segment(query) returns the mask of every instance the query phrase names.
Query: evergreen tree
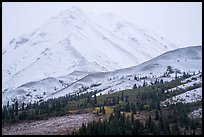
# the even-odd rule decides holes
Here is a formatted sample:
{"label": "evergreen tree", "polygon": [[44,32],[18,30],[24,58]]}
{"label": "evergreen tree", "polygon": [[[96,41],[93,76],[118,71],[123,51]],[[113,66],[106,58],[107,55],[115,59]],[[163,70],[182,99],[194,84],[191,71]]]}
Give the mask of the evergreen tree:
{"label": "evergreen tree", "polygon": [[131,103],[131,109],[133,114],[136,114],[136,108],[135,104]]}
{"label": "evergreen tree", "polygon": [[107,113],[105,111],[104,105],[102,108],[102,114],[103,114]]}
{"label": "evergreen tree", "polygon": [[155,84],[159,83],[158,82],[158,80],[157,77],[154,83]]}
{"label": "evergreen tree", "polygon": [[158,99],[156,106],[157,104],[156,108],[159,110],[161,110],[160,103]]}
{"label": "evergreen tree", "polygon": [[125,102],[128,102],[129,104],[128,100],[128,96],[126,94],[125,98]]}
{"label": "evergreen tree", "polygon": [[169,74],[173,73],[172,67],[171,66],[167,66],[167,74]]}
{"label": "evergreen tree", "polygon": [[112,105],[115,105],[116,103],[116,97],[113,97],[112,100]]}
{"label": "evergreen tree", "polygon": [[163,84],[163,79],[161,79],[160,82],[160,84]]}
{"label": "evergreen tree", "polygon": [[5,122],[9,120],[9,116],[8,111],[6,106],[4,106],[3,109],[2,114],[4,115],[2,116],[3,122]]}
{"label": "evergreen tree", "polygon": [[159,120],[159,113],[158,109],[156,109],[155,114],[155,119],[156,121]]}
{"label": "evergreen tree", "polygon": [[16,101],[15,104],[15,116],[18,116],[18,101]]}
{"label": "evergreen tree", "polygon": [[127,104],[125,106],[125,110],[126,112],[130,112],[130,105],[128,101]]}
{"label": "evergreen tree", "polygon": [[119,97],[117,95],[116,100],[116,104],[119,104]]}
{"label": "evergreen tree", "polygon": [[146,85],[146,83],[144,79],[143,86],[144,88]]}
{"label": "evergreen tree", "polygon": [[10,110],[11,121],[12,120],[14,119],[14,104],[12,104],[12,106]]}
{"label": "evergreen tree", "polygon": [[152,127],[152,120],[150,115],[148,118],[148,129],[151,129]]}
{"label": "evergreen tree", "polygon": [[23,101],[22,105],[22,109],[21,107],[22,111],[22,119],[26,119],[27,116],[25,108],[25,103]]}
{"label": "evergreen tree", "polygon": [[97,104],[97,100],[96,93],[94,93],[94,104]]}
{"label": "evergreen tree", "polygon": [[7,108],[9,108],[9,101],[7,101]]}
{"label": "evergreen tree", "polygon": [[121,97],[121,101],[124,101],[124,95],[122,90]]}
{"label": "evergreen tree", "polygon": [[133,89],[136,89],[137,87],[136,83],[135,85],[134,83]]}

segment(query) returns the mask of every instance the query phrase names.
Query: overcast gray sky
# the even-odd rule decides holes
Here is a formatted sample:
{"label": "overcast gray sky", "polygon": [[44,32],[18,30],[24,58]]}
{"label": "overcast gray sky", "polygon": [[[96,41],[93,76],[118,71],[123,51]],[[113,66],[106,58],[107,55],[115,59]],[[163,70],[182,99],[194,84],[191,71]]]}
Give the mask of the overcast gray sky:
{"label": "overcast gray sky", "polygon": [[149,2],[141,3],[143,2],[126,2],[128,3],[120,2],[109,3],[91,2],[68,2],[66,3],[62,2],[56,3],[48,2],[50,3],[24,2],[11,2],[13,3],[6,2],[2,2],[2,44],[4,48],[8,44],[10,40],[23,34],[31,31],[37,28],[44,23],[50,18],[58,14],[62,11],[72,6],[80,7],[84,12],[92,12],[97,13],[112,12],[133,24],[145,27],[151,29],[172,42],[180,46],[202,45],[202,2],[187,2],[183,3],[175,2],[168,3],[154,2],[153,3]]}

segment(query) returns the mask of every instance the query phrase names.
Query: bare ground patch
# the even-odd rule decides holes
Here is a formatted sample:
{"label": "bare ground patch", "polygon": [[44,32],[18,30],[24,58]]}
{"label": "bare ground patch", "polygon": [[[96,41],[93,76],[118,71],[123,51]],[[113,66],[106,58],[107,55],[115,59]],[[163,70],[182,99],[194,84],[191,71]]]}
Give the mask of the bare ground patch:
{"label": "bare ground patch", "polygon": [[80,126],[81,128],[82,123],[87,123],[94,120],[98,120],[100,118],[91,113],[87,113],[83,114],[73,114],[65,116],[56,117],[50,118],[47,120],[29,121],[23,121],[23,122],[10,125],[3,125],[2,128],[2,134],[5,135],[60,135],[65,135],[69,133],[70,135],[73,130],[78,130]]}

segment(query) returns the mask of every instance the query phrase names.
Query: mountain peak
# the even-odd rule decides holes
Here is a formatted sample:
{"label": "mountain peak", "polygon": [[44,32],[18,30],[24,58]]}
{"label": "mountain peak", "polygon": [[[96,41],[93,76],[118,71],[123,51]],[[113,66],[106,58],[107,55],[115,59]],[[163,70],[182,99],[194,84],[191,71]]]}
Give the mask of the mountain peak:
{"label": "mountain peak", "polygon": [[63,11],[59,14],[59,16],[64,17],[70,17],[71,16],[75,18],[78,16],[81,16],[85,14],[83,12],[80,8],[76,7],[71,7]]}
{"label": "mountain peak", "polygon": [[[111,13],[104,17],[100,16],[92,17],[77,7],[70,7],[51,19],[31,33],[15,39],[15,41],[10,41],[13,45],[12,48],[5,49],[2,58],[3,74],[2,76],[4,88],[14,88],[19,86],[28,82],[39,80],[49,77],[56,77],[70,74],[75,71],[100,72],[109,71],[133,66],[148,60],[168,50],[172,49],[170,43],[165,41],[165,39],[161,39],[153,34],[149,34],[143,33],[135,29],[134,25],[128,25],[126,20],[121,21],[119,17]],[[15,60],[11,59],[11,56],[16,59]],[[167,48],[163,47],[167,46]]]}
{"label": "mountain peak", "polygon": [[78,12],[82,13],[83,11],[79,8],[75,6],[73,6],[65,10],[68,11],[74,12]]}

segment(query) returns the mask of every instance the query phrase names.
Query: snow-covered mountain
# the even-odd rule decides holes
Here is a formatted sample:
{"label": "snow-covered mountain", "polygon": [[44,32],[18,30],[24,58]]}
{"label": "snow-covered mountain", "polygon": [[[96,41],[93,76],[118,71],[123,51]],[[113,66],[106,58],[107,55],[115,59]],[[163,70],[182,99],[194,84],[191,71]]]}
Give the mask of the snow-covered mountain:
{"label": "snow-covered mountain", "polygon": [[[117,70],[109,72],[88,73],[77,71],[65,76],[57,77],[50,77],[39,81],[27,83],[13,90],[5,91],[3,92],[2,105],[5,105],[7,101],[13,101],[16,99],[26,102],[31,102],[53,98],[59,97],[71,93],[82,93],[94,91],[98,91],[97,95],[110,93],[126,89],[131,89],[135,83],[138,86],[143,85],[144,81],[148,84],[151,82],[155,82],[155,79],[169,81],[175,78],[175,72],[178,72],[176,76],[180,76],[179,72],[183,73],[184,72],[193,74],[194,73],[196,74],[202,72],[202,46],[194,46],[190,47],[182,48],[167,52],[157,57],[136,66]],[[173,73],[169,72],[166,68],[170,66],[173,72]]]}
{"label": "snow-covered mountain", "polygon": [[18,87],[29,82],[39,81],[46,78],[52,81],[54,80],[47,77],[58,77],[76,73],[83,73],[83,76],[91,72],[104,72],[134,66],[139,64],[165,52],[177,48],[177,47],[164,38],[149,30],[140,29],[117,16],[113,14],[103,14],[98,16],[86,15],[84,12],[77,8],[74,7],[62,12],[58,15],[52,18],[46,23],[35,30],[29,33],[23,35],[10,41],[9,45],[2,50],[2,87],[4,92]]}
{"label": "snow-covered mountain", "polygon": [[177,76],[182,75],[182,72],[191,73],[189,74],[198,73],[202,71],[202,46],[196,46],[194,47],[182,48],[167,52],[159,56],[141,64],[136,66],[118,70],[110,72],[105,72],[90,74],[77,81],[70,85],[66,88],[57,92],[56,92],[49,97],[58,97],[64,95],[68,93],[78,92],[85,87],[89,88],[83,92],[98,91],[102,91],[97,94],[105,94],[122,90],[127,89],[132,89],[134,84],[139,85],[143,85],[144,81],[148,84],[151,82],[155,82],[156,77],[158,80],[162,79],[165,81],[169,81],[175,78],[175,73],[169,74],[167,77],[168,70],[167,72],[167,67],[170,65],[173,71],[181,72],[181,74],[178,73]]}

